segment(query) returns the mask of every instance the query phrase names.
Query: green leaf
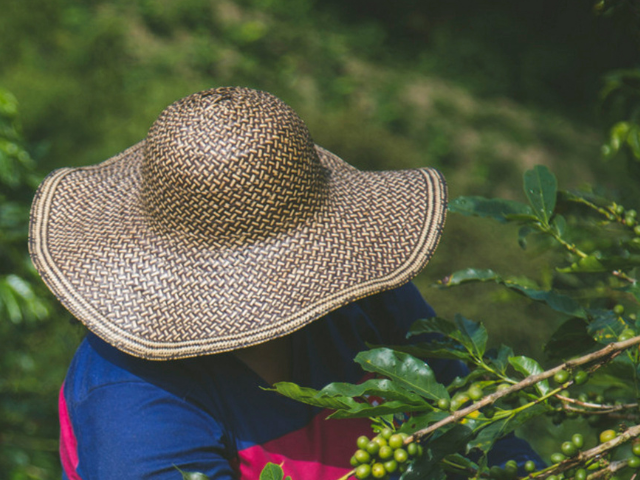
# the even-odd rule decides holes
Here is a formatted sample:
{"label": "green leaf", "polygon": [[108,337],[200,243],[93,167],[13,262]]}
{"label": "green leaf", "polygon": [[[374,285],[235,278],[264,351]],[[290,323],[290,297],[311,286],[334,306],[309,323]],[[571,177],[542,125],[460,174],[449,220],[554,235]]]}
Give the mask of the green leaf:
{"label": "green leaf", "polygon": [[403,423],[400,429],[400,432],[412,434],[419,430],[426,428],[431,425],[448,417],[450,414],[447,412],[437,410],[413,415]]}
{"label": "green leaf", "polygon": [[621,332],[626,328],[626,323],[622,320],[610,310],[589,309],[588,313],[592,320],[587,327],[587,333],[593,337],[598,343],[610,343],[616,341]]}
{"label": "green leaf", "polygon": [[640,160],[640,128],[636,125],[632,125],[629,131],[627,138],[627,142],[635,158]]}
{"label": "green leaf", "polygon": [[473,471],[478,471],[479,467],[476,463],[464,456],[458,453],[447,455],[444,459],[447,463],[449,468],[456,472],[459,472],[459,470],[463,470],[465,474],[470,470]]}
{"label": "green leaf", "polygon": [[535,233],[540,230],[529,225],[525,225],[520,228],[518,232],[518,243],[521,248],[525,250],[527,246],[527,238],[530,234]]}
{"label": "green leaf", "polygon": [[403,352],[418,358],[424,359],[435,358],[461,360],[467,362],[472,360],[470,354],[462,348],[459,342],[448,339],[434,340],[428,342],[410,345],[394,345],[389,347],[396,351]]}
{"label": "green leaf", "polygon": [[460,424],[456,424],[447,430],[441,435],[425,445],[425,451],[423,455],[419,457],[411,464],[401,478],[401,480],[441,479],[445,477],[439,463],[446,456],[457,453],[465,448],[467,444],[473,436],[472,430],[468,427]]}
{"label": "green leaf", "polygon": [[270,462],[265,465],[260,475],[259,480],[283,480],[284,474],[282,467]]}
{"label": "green leaf", "polygon": [[425,319],[419,319],[411,325],[407,334],[407,338],[411,338],[413,336],[426,333],[438,333],[448,337],[453,337],[456,335],[457,329],[455,325],[448,320],[438,317],[433,317]]}
{"label": "green leaf", "polygon": [[511,347],[503,345],[501,345],[495,355],[490,356],[491,363],[495,366],[498,371],[503,374],[505,373],[509,364],[509,358],[513,356],[513,351]]}
{"label": "green leaf", "polygon": [[481,450],[485,453],[489,452],[494,445],[495,441],[507,435],[528,422],[532,419],[545,413],[546,409],[543,405],[536,405],[521,411],[515,415],[497,421],[490,424],[481,430],[474,439],[469,442],[469,448],[477,448]]}
{"label": "green leaf", "polygon": [[208,476],[200,472],[187,472],[182,470],[176,466],[173,467],[179,471],[181,475],[183,480],[209,480]]}
{"label": "green leaf", "polygon": [[475,196],[460,196],[449,203],[449,211],[469,216],[475,216],[492,218],[501,222],[506,223],[511,215],[519,215],[532,216],[533,212],[529,206],[523,203],[515,201],[503,199],[491,199]]}
{"label": "green leaf", "polygon": [[387,400],[395,400],[409,404],[420,406],[428,405],[422,397],[407,390],[388,379],[371,379],[359,384],[354,384],[338,382],[332,383],[326,386],[318,392],[317,396],[340,397],[361,397],[369,395],[381,397]]}
{"label": "green leaf", "polygon": [[434,373],[425,362],[405,353],[397,352],[387,348],[379,348],[359,353],[354,360],[361,365],[364,370],[382,375],[391,379],[398,385],[425,398],[436,401],[442,398],[449,398],[449,394],[444,386],[436,381]]}
{"label": "green leaf", "polygon": [[536,289],[531,287],[532,281],[521,278],[512,278],[504,279],[498,274],[492,270],[488,269],[474,269],[470,268],[454,272],[454,273],[442,280],[441,284],[446,287],[456,286],[464,283],[475,282],[483,282],[492,281],[515,291],[533,300],[544,303],[556,311],[581,318],[586,318],[586,313],[579,303],[570,297],[552,290],[547,291]]}
{"label": "green leaf", "polygon": [[401,401],[387,401],[377,405],[373,405],[365,402],[357,403],[348,409],[340,409],[329,415],[327,418],[339,419],[350,418],[367,418],[385,415],[394,415],[400,413],[419,412],[423,412],[427,409],[432,409],[432,407],[426,404],[418,405],[408,404]]}
{"label": "green leaf", "polygon": [[289,382],[280,382],[273,385],[273,388],[265,389],[269,391],[275,391],[280,394],[287,397],[301,402],[313,406],[335,410],[345,409],[349,409],[358,405],[356,401],[348,397],[342,397],[338,398],[329,396],[318,397],[319,391],[311,388],[301,387],[296,384]]}
{"label": "green leaf", "polygon": [[467,348],[471,353],[475,354],[478,358],[482,358],[485,352],[488,335],[486,330],[481,322],[475,322],[466,318],[459,314],[455,314],[455,323],[461,335],[460,340]]}
{"label": "green leaf", "polygon": [[552,227],[556,230],[557,234],[561,237],[563,236],[566,230],[567,225],[566,220],[562,215],[557,215],[553,217],[552,223]]}
{"label": "green leaf", "polygon": [[610,137],[609,144],[613,151],[613,153],[617,152],[626,140],[629,133],[630,127],[629,123],[624,121],[614,124],[610,131]]}
{"label": "green leaf", "polygon": [[586,311],[579,303],[570,297],[559,293],[552,290],[548,291],[529,288],[509,280],[503,283],[505,286],[520,293],[533,300],[545,303],[555,311],[569,315],[578,317],[583,319],[587,317]]}
{"label": "green leaf", "polygon": [[544,350],[550,359],[566,359],[577,355],[584,354],[593,348],[597,344],[587,332],[587,325],[583,320],[573,317],[561,324],[551,337],[544,347]]}
{"label": "green leaf", "polygon": [[[466,319],[461,314],[455,314],[455,324],[444,319],[437,317],[419,320],[411,326],[407,335],[409,337],[424,333],[439,333],[460,343],[468,352],[477,357],[482,357],[486,348],[487,336],[486,330],[481,323]],[[434,347],[441,347],[443,342],[434,341]],[[461,353],[457,358],[465,358]]]}
{"label": "green leaf", "polygon": [[548,225],[555,207],[557,190],[557,181],[555,176],[551,173],[547,167],[539,165],[524,173],[524,187],[525,193],[537,217],[544,225]]}
{"label": "green leaf", "polygon": [[[525,376],[525,377],[542,373],[544,371],[540,365],[534,360],[525,356],[509,357],[509,362],[514,368]],[[536,388],[541,395],[544,395],[549,392],[550,388],[547,380],[543,380],[535,384]]]}
{"label": "green leaf", "polygon": [[639,304],[640,302],[640,283],[634,283],[619,289],[619,290],[632,295]]}

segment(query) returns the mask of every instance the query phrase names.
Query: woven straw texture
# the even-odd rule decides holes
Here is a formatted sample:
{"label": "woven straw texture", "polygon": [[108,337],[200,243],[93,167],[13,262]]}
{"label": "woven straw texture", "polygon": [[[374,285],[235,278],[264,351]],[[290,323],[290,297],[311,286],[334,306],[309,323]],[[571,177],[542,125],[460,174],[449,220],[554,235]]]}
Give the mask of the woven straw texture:
{"label": "woven straw texture", "polygon": [[31,256],[44,281],[65,306],[94,333],[126,353],[149,359],[173,359],[233,350],[291,333],[330,311],[359,298],[406,283],[422,269],[437,246],[446,214],[446,187],[442,176],[434,169],[373,172],[360,171],[314,144],[303,122],[288,105],[268,93],[243,88],[225,87],[194,94],[169,106],[153,124],[146,139],[113,158],[94,166],[53,171],[39,188],[32,206],[30,241]]}

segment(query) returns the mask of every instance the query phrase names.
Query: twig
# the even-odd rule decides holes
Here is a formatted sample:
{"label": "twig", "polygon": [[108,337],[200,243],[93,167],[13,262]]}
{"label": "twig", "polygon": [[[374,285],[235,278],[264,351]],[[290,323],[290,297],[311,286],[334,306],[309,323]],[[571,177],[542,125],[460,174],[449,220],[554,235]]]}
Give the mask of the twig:
{"label": "twig", "polygon": [[[575,467],[597,457],[602,455],[608,451],[640,435],[640,425],[636,425],[629,428],[615,438],[607,442],[601,444],[589,450],[583,451],[575,456],[562,461],[540,475],[535,479],[543,479],[551,475],[558,474]],[[607,466],[603,475],[609,472],[613,472],[622,468],[628,463],[625,461],[613,462]],[[600,477],[600,471],[588,476],[589,480],[594,480]]]}
{"label": "twig", "polygon": [[560,365],[539,374],[528,376],[523,380],[507,388],[495,392],[485,397],[481,400],[467,407],[457,411],[444,419],[423,429],[417,431],[412,435],[406,438],[405,443],[406,444],[416,441],[444,426],[462,419],[471,413],[493,403],[499,399],[510,394],[536,384],[541,381],[553,377],[559,370],[571,370],[579,366],[584,365],[599,359],[609,357],[613,358],[624,350],[635,345],[640,344],[640,336],[637,336],[624,341],[611,343],[599,350],[575,359],[572,359]]}
{"label": "twig", "polygon": [[637,279],[634,278],[629,276],[625,273],[621,271],[617,270],[612,271],[612,275],[633,284],[637,284]]}
{"label": "twig", "polygon": [[638,407],[638,403],[625,404],[619,405],[608,405],[596,403],[586,402],[559,394],[555,396],[560,400],[567,403],[572,403],[587,408],[604,410],[605,413],[612,412],[620,410],[629,409]]}

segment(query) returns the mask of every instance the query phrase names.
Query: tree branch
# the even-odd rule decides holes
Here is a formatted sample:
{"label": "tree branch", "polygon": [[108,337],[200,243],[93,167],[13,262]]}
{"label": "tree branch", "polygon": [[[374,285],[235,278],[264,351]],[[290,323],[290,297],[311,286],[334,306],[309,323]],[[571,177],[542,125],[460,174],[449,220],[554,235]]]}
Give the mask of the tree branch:
{"label": "tree branch", "polygon": [[602,359],[609,360],[620,354],[624,350],[630,347],[640,344],[640,336],[637,336],[624,341],[611,343],[599,350],[575,359],[572,359],[558,366],[536,375],[532,375],[517,383],[505,389],[497,391],[485,397],[479,401],[467,407],[457,411],[443,420],[435,423],[428,427],[417,431],[405,440],[405,444],[417,441],[442,427],[451,423],[459,421],[471,413],[491,404],[501,398],[528,387],[532,386],[541,381],[553,377],[559,370],[572,370],[577,367],[583,365]]}

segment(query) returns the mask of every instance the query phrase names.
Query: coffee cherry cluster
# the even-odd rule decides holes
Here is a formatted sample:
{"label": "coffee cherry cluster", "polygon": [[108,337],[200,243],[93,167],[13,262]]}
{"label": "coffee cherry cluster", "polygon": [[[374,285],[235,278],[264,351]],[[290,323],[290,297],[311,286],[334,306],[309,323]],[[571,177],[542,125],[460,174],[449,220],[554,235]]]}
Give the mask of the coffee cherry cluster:
{"label": "coffee cherry cluster", "polygon": [[422,455],[423,448],[415,442],[404,445],[407,435],[403,433],[395,433],[389,428],[385,428],[378,435],[371,439],[363,435],[357,439],[357,450],[352,457],[350,462],[355,471],[355,477],[361,480],[366,478],[385,479],[391,474],[397,471],[401,472],[405,470],[409,460]]}

